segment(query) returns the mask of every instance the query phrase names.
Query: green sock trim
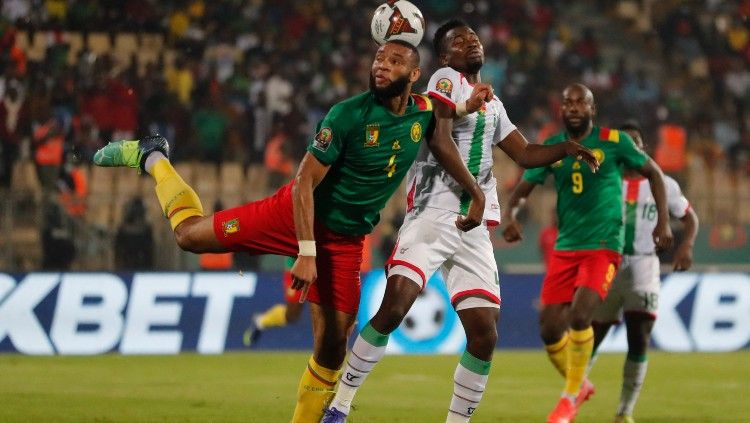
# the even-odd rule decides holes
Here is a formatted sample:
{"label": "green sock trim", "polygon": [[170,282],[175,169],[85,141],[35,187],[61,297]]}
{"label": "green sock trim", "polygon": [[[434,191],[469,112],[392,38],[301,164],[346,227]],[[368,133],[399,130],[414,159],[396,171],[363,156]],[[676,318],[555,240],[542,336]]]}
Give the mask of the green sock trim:
{"label": "green sock trim", "polygon": [[462,366],[475,373],[481,375],[488,375],[490,370],[491,365],[491,361],[485,361],[475,357],[467,351],[465,351],[462,356],[460,362]]}
{"label": "green sock trim", "polygon": [[642,363],[647,361],[647,354],[632,354],[628,353],[626,359],[629,361],[638,363]]}
{"label": "green sock trim", "polygon": [[366,341],[372,345],[378,347],[382,347],[387,345],[389,337],[389,335],[382,334],[372,327],[369,322],[362,330],[359,335]]}

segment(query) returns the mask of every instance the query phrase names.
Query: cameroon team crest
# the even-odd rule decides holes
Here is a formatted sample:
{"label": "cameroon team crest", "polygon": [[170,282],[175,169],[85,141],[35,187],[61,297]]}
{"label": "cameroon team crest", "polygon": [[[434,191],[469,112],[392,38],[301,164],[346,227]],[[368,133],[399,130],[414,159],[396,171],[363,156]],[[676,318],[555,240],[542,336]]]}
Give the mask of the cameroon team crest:
{"label": "cameroon team crest", "polygon": [[447,78],[442,78],[437,81],[436,86],[437,87],[435,87],[437,91],[449,97],[450,97],[452,92],[453,84],[451,80]]}
{"label": "cameroon team crest", "polygon": [[379,136],[379,126],[378,122],[373,124],[369,124],[366,126],[366,130],[364,147],[377,147],[379,144],[378,140]]}
{"label": "cameroon team crest", "polygon": [[240,228],[239,223],[239,219],[234,218],[228,221],[222,222],[221,226],[224,234],[226,236],[239,232]]}
{"label": "cameroon team crest", "polygon": [[418,142],[421,140],[422,136],[422,128],[420,123],[418,122],[414,122],[411,128],[410,134],[413,142]]}

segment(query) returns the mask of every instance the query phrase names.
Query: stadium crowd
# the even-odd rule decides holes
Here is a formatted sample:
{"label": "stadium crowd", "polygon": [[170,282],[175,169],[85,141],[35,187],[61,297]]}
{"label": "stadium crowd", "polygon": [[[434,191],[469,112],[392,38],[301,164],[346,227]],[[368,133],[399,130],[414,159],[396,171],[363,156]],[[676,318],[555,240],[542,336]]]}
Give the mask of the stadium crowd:
{"label": "stadium crowd", "polygon": [[[314,127],[331,104],[367,88],[371,53],[376,48],[370,37],[369,20],[380,0],[240,1],[183,1],[4,0],[0,35],[0,189],[13,189],[13,169],[20,161],[34,161],[43,191],[76,190],[75,164],[88,164],[94,151],[108,141],[158,132],[171,140],[175,161],[201,160],[215,163],[232,162],[265,167],[274,176],[269,185],[278,185],[291,176]],[[630,117],[640,120],[659,164],[689,187],[694,182],[684,175],[693,156],[708,170],[727,163],[734,175],[750,176],[750,1],[601,0],[594,3],[565,0],[510,1],[412,0],[424,12],[428,26],[421,49],[423,67],[430,73],[437,63],[429,46],[435,28],[450,17],[460,17],[477,29],[485,45],[487,61],[482,70],[483,81],[492,83],[513,120],[530,140],[541,140],[559,129],[559,90],[568,82],[581,81],[591,87],[598,101],[598,121],[615,126]]]}

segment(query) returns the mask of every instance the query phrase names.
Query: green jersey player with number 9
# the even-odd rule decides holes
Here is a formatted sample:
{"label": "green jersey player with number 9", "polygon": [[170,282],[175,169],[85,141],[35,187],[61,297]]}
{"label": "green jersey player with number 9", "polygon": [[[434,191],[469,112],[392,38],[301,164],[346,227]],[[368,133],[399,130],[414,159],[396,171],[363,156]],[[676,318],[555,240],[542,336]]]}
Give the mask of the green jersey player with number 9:
{"label": "green jersey player with number 9", "polygon": [[551,361],[566,380],[562,395],[547,420],[552,423],[573,421],[579,407],[593,392],[593,387],[585,378],[585,371],[594,345],[594,333],[591,325],[593,312],[606,296],[620,263],[624,240],[622,208],[622,167],[635,170],[649,180],[658,212],[658,221],[653,233],[657,247],[666,249],[672,242],[663,174],[657,165],[622,131],[595,126],[592,121],[596,111],[593,95],[585,85],[572,84],[563,91],[562,113],[565,131],[545,141],[548,145],[571,140],[591,149],[597,157],[600,164],[598,173],[591,172],[575,158],[568,157],[549,166],[527,170],[511,197],[503,219],[508,223],[503,235],[510,243],[521,238],[520,224],[515,220],[515,214],[522,198],[527,198],[535,186],[543,183],[549,174],[554,176],[557,197],[557,211],[559,234],[541,290],[540,333]]}

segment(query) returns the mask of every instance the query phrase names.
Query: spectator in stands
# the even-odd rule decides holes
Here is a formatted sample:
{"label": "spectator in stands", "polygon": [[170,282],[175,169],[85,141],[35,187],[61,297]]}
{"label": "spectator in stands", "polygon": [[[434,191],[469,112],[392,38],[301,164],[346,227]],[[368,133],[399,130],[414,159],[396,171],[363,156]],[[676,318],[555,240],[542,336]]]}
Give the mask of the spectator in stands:
{"label": "spectator in stands", "polygon": [[193,113],[192,123],[200,150],[201,158],[218,164],[222,162],[223,150],[227,139],[229,124],[229,119],[221,108],[218,100],[212,96],[207,95],[202,99],[200,107]]}
{"label": "spectator in stands", "polygon": [[27,71],[27,60],[26,53],[16,45],[16,41],[17,33],[15,27],[9,27],[5,32],[0,39],[0,64],[2,64],[2,71],[6,67],[10,70],[11,74],[17,77],[23,77]]}
{"label": "spectator in stands", "polygon": [[49,117],[43,124],[34,129],[33,135],[34,147],[34,159],[39,180],[43,190],[48,193],[56,192],[58,177],[60,173],[60,168],[63,162],[64,140],[61,123],[55,117]]}
{"label": "spectator in stands", "polygon": [[71,220],[65,211],[57,201],[48,198],[43,208],[44,214],[43,225],[41,229],[42,253],[42,269],[48,271],[65,271],[70,269],[71,265],[75,258],[76,251],[73,236],[73,230]]}
{"label": "spectator in stands", "polygon": [[60,178],[58,182],[59,194],[59,202],[69,216],[76,218],[80,218],[84,216],[86,211],[88,196],[88,182],[85,174],[77,157],[72,150],[65,153],[65,158],[61,169]]}
{"label": "spectator in stands", "polygon": [[727,153],[729,161],[730,169],[737,174],[743,173],[747,176],[750,176],[750,130],[745,129],[740,135],[740,140],[736,143],[729,147]]}
{"label": "spectator in stands", "polygon": [[5,96],[0,103],[0,188],[10,188],[14,164],[18,158],[20,145],[22,139],[29,130],[29,111],[24,98],[19,92],[20,84],[16,81],[12,81],[7,84]]}
{"label": "spectator in stands", "polygon": [[741,58],[734,58],[731,69],[725,76],[725,84],[735,109],[735,114],[739,128],[743,129],[745,126],[745,115],[748,108],[748,102],[750,102],[750,72]]}
{"label": "spectator in stands", "polygon": [[123,214],[123,220],[117,231],[114,244],[115,254],[115,266],[118,271],[139,270],[148,270],[153,268],[153,257],[154,245],[152,229],[146,218],[146,210],[143,201],[140,197],[134,197],[131,201],[125,204]]}
{"label": "spectator in stands", "polygon": [[285,127],[285,123],[279,118],[274,123],[273,133],[266,146],[264,163],[269,172],[269,178],[268,189],[275,190],[291,179],[294,168],[294,163],[289,153],[290,148],[289,143],[290,142],[288,133]]}
{"label": "spectator in stands", "polygon": [[165,75],[167,82],[167,88],[171,93],[175,94],[182,105],[188,106],[191,102],[191,98],[195,82],[191,71],[188,66],[187,60],[183,57],[178,57],[175,61],[174,66],[168,66],[165,71]]}

